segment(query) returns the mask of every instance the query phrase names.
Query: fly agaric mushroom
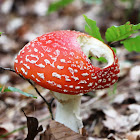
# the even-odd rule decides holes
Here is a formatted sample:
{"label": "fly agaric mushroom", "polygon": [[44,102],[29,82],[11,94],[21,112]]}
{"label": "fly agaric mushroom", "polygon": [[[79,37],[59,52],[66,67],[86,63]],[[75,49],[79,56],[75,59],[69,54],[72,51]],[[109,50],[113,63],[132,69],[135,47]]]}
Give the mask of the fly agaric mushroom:
{"label": "fly agaric mushroom", "polygon": [[[61,123],[70,128],[76,132],[79,132],[79,128],[83,127],[82,121],[80,117],[80,110],[81,98],[82,94],[86,93],[93,90],[108,88],[109,86],[114,84],[117,81],[118,77],[117,75],[119,72],[118,60],[113,50],[108,46],[102,42],[97,39],[86,34],[75,31],[70,31],[65,30],[61,31],[56,31],[45,34],[28,43],[19,53],[15,59],[15,64],[14,62],[15,69],[18,74],[22,74],[26,78],[32,80],[41,86],[50,90],[53,91],[53,95],[57,100],[57,106],[55,120]],[[105,57],[109,63],[103,68],[93,66],[88,58],[89,55],[94,56],[101,57]]]}

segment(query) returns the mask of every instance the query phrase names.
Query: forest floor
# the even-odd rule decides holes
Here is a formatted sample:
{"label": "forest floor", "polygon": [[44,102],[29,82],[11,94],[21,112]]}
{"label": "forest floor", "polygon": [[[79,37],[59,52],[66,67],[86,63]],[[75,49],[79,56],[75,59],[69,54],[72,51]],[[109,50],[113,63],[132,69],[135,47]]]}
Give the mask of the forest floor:
{"label": "forest floor", "polygon": [[[76,0],[65,7],[52,13],[48,14],[46,12],[52,0],[39,0],[41,1],[33,0],[2,0],[0,3],[0,32],[4,32],[0,38],[0,66],[7,68],[13,68],[15,56],[25,44],[40,35],[56,30],[75,30],[84,32],[85,21],[84,20],[83,14],[96,21],[100,29],[103,38],[107,28],[113,25],[120,25],[129,20],[133,24],[137,24],[140,20],[138,19],[140,2],[136,0],[132,8],[130,1],[126,2],[122,2],[121,0],[108,0],[91,3],[87,0]],[[133,140],[140,140],[140,54],[133,52],[129,52],[117,42],[113,45],[116,47],[120,66],[120,72],[117,84],[108,89],[94,91],[87,94],[82,97],[81,114],[87,139],[92,140],[120,140],[124,139]],[[22,111],[23,109],[27,116],[31,116],[37,118],[39,122],[39,125],[42,125],[44,130],[48,124],[50,124],[51,120],[49,112],[45,103],[37,94],[32,86],[27,82],[12,72],[0,71],[0,88],[4,85],[18,88],[25,92],[33,94],[38,97],[37,99],[26,97],[17,92],[11,93],[8,92],[4,93],[0,93],[0,136],[5,133],[12,132],[12,134],[0,139],[13,140],[21,140],[26,138],[28,132],[26,124],[27,124],[27,119]],[[47,101],[51,101],[52,97],[48,90],[36,85],[41,94],[45,97]],[[53,113],[55,114],[56,102],[54,99],[52,106]],[[96,66],[101,66],[100,62],[95,62]],[[39,133],[35,139],[39,139]]]}

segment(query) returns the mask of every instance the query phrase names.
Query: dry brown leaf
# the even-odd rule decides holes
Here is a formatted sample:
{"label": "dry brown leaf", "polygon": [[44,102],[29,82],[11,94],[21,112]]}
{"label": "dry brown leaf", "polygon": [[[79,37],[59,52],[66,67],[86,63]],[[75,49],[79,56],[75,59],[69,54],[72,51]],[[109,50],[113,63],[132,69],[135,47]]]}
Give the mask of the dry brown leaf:
{"label": "dry brown leaf", "polygon": [[69,128],[60,123],[53,120],[53,122],[52,120],[48,126],[47,126],[46,130],[41,136],[40,140],[86,140],[86,136],[83,136],[78,133],[77,133],[73,131]]}
{"label": "dry brown leaf", "polygon": [[137,112],[135,112],[129,115],[123,115],[118,113],[117,111],[112,108],[105,110],[102,111],[105,113],[106,120],[104,121],[103,122],[104,125],[111,130],[113,130],[117,132],[121,132],[125,133],[131,130],[132,128],[140,123],[139,113]]}
{"label": "dry brown leaf", "polygon": [[[6,128],[0,127],[0,136],[4,135],[4,134],[8,133],[8,130],[4,129]],[[4,139],[8,138],[8,136],[6,136],[2,139]]]}
{"label": "dry brown leaf", "polygon": [[33,117],[28,117],[23,110],[22,110],[24,114],[27,119],[27,123],[28,133],[26,138],[24,139],[27,140],[34,140],[34,139],[39,132],[43,131],[43,128],[41,124],[39,127],[39,123],[37,118]]}
{"label": "dry brown leaf", "polygon": [[127,134],[126,135],[126,139],[131,140],[140,140],[140,131],[133,131],[135,132],[131,132]]}

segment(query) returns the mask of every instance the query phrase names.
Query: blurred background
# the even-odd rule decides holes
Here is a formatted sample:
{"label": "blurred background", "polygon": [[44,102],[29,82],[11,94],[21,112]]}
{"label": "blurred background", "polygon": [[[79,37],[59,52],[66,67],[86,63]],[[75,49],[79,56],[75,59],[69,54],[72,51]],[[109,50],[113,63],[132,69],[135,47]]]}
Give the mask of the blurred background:
{"label": "blurred background", "polygon": [[[138,24],[140,21],[140,0],[0,0],[0,32],[4,32],[0,38],[0,66],[5,67],[13,68],[15,56],[24,45],[30,41],[43,34],[56,30],[74,30],[84,32],[85,22],[83,15],[84,14],[91,19],[96,20],[97,24],[100,29],[101,34],[103,38],[107,28],[114,25],[118,26],[129,21],[133,24]],[[89,93],[82,98],[81,114],[84,122],[85,128],[89,136],[90,140],[98,138],[103,139],[103,138],[114,139],[130,138],[133,135],[135,139],[138,135],[135,132],[140,134],[140,81],[140,53],[128,52],[118,41],[113,45],[117,50],[121,71],[119,75],[119,82],[109,89],[101,90]],[[22,109],[29,115],[36,117],[44,127],[48,124],[49,117],[49,113],[45,104],[39,96],[38,99],[28,98],[16,92],[12,93],[0,93],[0,135],[7,132],[17,131],[3,139],[15,140],[16,139],[21,140],[25,138],[27,134],[26,119],[21,110]],[[38,97],[35,91],[30,85],[30,84],[11,72],[0,71],[0,88],[4,85],[18,88],[28,93],[31,93]],[[42,88],[37,86],[41,93],[48,101],[52,98],[48,90]],[[53,110],[55,110],[55,100],[53,106]],[[98,61],[97,66],[101,65]],[[44,121],[47,116],[48,119]]]}

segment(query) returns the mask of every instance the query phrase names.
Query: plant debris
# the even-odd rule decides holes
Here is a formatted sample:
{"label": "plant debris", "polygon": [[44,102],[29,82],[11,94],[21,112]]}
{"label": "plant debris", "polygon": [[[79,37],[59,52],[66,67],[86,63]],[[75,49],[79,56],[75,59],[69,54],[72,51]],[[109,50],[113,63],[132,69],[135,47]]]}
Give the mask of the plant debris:
{"label": "plant debris", "polygon": [[[83,136],[70,131],[68,128],[54,121],[52,121],[48,110],[45,103],[36,93],[33,87],[28,82],[11,72],[0,70],[0,88],[4,87],[14,87],[23,91],[24,92],[33,94],[37,99],[27,97],[17,92],[5,92],[0,93],[0,137],[4,134],[8,134],[1,139],[12,140],[21,140],[26,138],[39,139],[40,135],[39,130],[43,130],[38,126],[42,126],[45,129],[42,135],[42,140],[50,137],[54,140],[61,136],[53,127],[59,127],[66,132],[61,134],[67,134],[70,139],[70,136],[79,138],[87,137],[88,140],[126,140],[124,139],[133,140],[140,140],[140,65],[140,57],[139,53],[133,52],[129,52],[118,42],[113,42],[110,46],[116,48],[117,54],[119,59],[120,69],[119,79],[115,87],[113,85],[111,88],[97,91],[90,92],[82,97],[81,114],[87,135]],[[74,0],[69,4],[49,14],[48,13],[49,5],[55,1],[48,0],[39,0],[41,1],[33,0],[1,0],[0,3],[0,67],[9,68],[13,69],[15,56],[26,43],[43,34],[57,30],[75,30],[84,32],[85,21],[83,17],[83,14],[91,19],[95,20],[100,30],[103,40],[105,37],[105,32],[108,27],[116,25],[117,26],[124,24],[128,21],[133,24],[137,24],[140,22],[139,13],[140,1],[138,0],[131,1],[121,0],[100,0],[96,1],[88,0]],[[47,101],[51,101],[52,97],[49,90],[48,90],[36,85],[41,94]],[[94,65],[98,67],[102,67],[101,62],[91,59],[94,61]],[[52,105],[52,111],[55,112],[56,104],[55,99]],[[21,110],[22,109],[26,112],[27,116],[34,116],[36,117],[26,118]],[[34,126],[32,129],[32,122],[36,121]],[[32,133],[30,130],[36,130]]]}

